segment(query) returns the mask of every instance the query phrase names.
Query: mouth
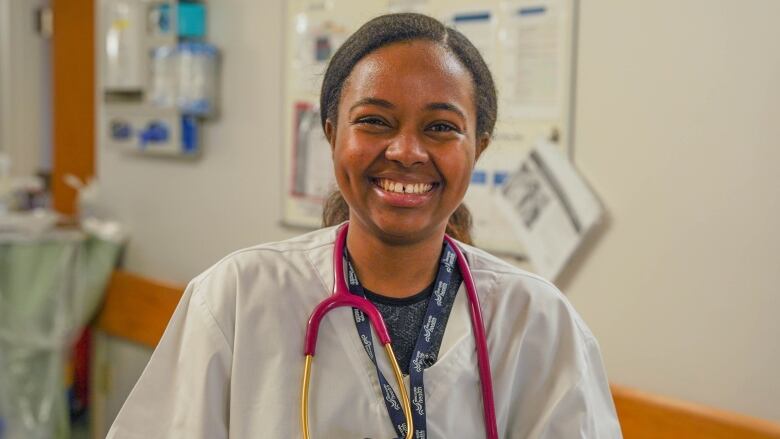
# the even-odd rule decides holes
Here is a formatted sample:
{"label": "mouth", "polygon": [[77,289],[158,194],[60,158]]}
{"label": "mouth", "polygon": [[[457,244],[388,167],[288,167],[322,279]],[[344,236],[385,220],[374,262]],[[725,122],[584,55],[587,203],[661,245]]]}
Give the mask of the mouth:
{"label": "mouth", "polygon": [[423,182],[401,181],[383,177],[376,177],[370,179],[380,200],[390,206],[401,208],[417,208],[427,204],[433,197],[433,195],[441,183],[437,182]]}
{"label": "mouth", "polygon": [[387,178],[372,178],[372,183],[385,192],[397,194],[420,195],[424,195],[431,192],[439,183],[403,182],[394,180]]}

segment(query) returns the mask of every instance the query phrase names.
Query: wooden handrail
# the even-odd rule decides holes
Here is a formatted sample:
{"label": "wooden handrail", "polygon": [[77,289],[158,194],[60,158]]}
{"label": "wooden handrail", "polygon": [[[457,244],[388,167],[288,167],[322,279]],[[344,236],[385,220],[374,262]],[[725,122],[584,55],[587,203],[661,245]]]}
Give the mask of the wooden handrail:
{"label": "wooden handrail", "polygon": [[142,344],[152,348],[156,347],[182,295],[184,288],[122,271],[114,271],[107,287],[103,306],[98,316],[96,327],[108,334]]}
{"label": "wooden handrail", "polygon": [[613,384],[611,390],[625,439],[780,439],[780,425],[772,422],[693,403],[660,396]]}
{"label": "wooden handrail", "polygon": [[[625,439],[780,439],[780,425],[771,422],[705,406],[650,394],[618,385],[612,385],[611,389]],[[97,319],[97,328],[111,335],[133,341],[154,348],[158,343],[183,292],[184,288],[121,271],[116,271],[109,282],[103,307]]]}

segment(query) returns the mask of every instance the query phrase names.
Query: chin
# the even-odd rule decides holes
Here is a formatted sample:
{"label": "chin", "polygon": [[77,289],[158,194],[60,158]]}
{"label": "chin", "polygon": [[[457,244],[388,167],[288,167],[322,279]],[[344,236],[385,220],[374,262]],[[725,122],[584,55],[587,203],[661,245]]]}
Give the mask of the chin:
{"label": "chin", "polygon": [[383,241],[389,244],[398,245],[410,244],[422,241],[434,235],[441,233],[443,234],[446,227],[446,223],[439,224],[429,223],[421,224],[415,221],[386,221],[382,222],[373,222],[371,223],[378,237]]}

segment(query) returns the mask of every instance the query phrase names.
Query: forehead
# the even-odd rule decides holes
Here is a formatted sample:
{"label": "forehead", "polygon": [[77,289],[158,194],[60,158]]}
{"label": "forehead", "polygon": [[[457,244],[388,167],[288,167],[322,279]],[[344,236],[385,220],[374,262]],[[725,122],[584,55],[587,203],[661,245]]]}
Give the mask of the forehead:
{"label": "forehead", "polygon": [[455,55],[435,42],[415,40],[416,41],[394,43],[371,52],[357,63],[350,74],[342,90],[341,107],[349,107],[348,102],[368,97],[372,97],[385,99],[397,105],[418,105],[423,106],[431,102],[447,102],[457,104],[473,116],[475,111],[473,101],[473,82],[470,73]]}

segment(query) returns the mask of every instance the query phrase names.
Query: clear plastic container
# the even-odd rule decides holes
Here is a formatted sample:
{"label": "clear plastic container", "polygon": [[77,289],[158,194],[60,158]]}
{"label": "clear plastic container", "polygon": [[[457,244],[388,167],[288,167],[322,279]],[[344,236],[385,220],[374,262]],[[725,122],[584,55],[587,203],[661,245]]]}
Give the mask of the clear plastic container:
{"label": "clear plastic container", "polygon": [[179,67],[179,78],[178,101],[180,110],[185,114],[206,116],[214,113],[215,109],[217,62],[217,51],[215,47],[207,43],[185,42],[178,45]]}
{"label": "clear plastic container", "polygon": [[217,67],[218,53],[216,48],[210,44],[197,42],[183,42],[175,46],[165,46],[159,47],[153,52],[152,73],[152,86],[149,100],[157,106],[163,108],[172,108],[177,107],[183,114],[206,117],[214,114],[216,108]]}
{"label": "clear plastic container", "polygon": [[150,99],[153,104],[162,108],[172,108],[177,104],[178,82],[179,73],[177,52],[175,46],[162,46],[155,49],[152,56],[152,77],[150,95]]}

